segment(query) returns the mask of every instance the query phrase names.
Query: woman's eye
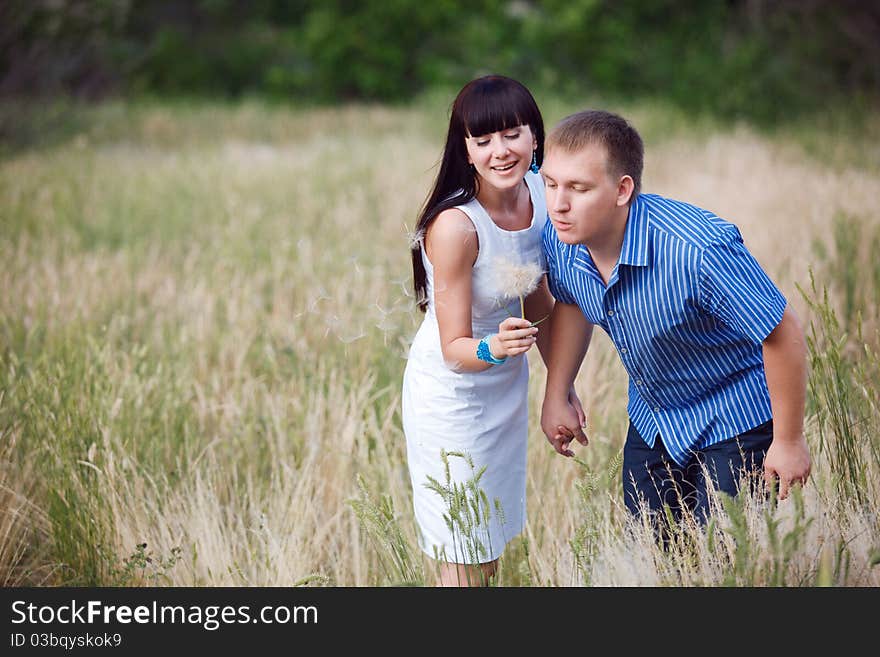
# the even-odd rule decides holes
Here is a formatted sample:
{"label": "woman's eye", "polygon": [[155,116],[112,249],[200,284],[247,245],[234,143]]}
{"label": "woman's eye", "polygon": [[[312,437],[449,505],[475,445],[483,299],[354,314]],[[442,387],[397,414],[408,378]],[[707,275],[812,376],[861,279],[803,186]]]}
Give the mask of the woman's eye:
{"label": "woman's eye", "polygon": [[476,143],[479,146],[484,146],[488,144],[489,142],[489,140],[477,140]]}
{"label": "woman's eye", "polygon": [[518,131],[517,133],[513,133],[506,135],[507,138],[513,140],[513,139],[517,139],[520,135],[520,134]]}

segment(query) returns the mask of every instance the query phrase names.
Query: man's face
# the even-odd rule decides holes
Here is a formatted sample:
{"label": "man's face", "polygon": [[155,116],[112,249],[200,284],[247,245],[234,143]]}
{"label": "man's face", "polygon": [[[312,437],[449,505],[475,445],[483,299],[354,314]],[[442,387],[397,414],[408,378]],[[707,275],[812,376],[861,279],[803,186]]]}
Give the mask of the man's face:
{"label": "man's face", "polygon": [[548,213],[561,241],[567,244],[601,244],[615,233],[621,213],[621,207],[627,204],[629,197],[621,187],[621,179],[612,178],[607,169],[607,155],[605,147],[600,144],[590,144],[575,153],[558,147],[551,148],[545,155],[541,170],[545,183]]}

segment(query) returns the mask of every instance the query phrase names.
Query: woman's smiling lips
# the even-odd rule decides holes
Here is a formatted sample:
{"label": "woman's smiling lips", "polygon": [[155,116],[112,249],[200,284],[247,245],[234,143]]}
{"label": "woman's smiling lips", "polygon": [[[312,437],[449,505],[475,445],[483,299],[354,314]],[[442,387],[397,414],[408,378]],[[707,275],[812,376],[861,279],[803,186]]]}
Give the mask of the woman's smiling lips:
{"label": "woman's smiling lips", "polygon": [[506,173],[514,168],[516,164],[516,161],[501,165],[497,165],[490,168],[497,173]]}

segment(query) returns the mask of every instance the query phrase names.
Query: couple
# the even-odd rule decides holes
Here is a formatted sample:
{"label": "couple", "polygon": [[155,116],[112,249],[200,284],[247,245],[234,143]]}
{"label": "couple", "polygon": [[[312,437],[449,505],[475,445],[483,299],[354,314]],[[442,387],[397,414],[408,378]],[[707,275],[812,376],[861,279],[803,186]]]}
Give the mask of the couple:
{"label": "couple", "polygon": [[536,344],[548,371],[540,426],[556,452],[570,457],[572,440],[587,444],[584,413],[573,384],[596,324],[608,332],[629,375],[629,429],[624,446],[623,481],[625,504],[632,514],[661,512],[666,504],[680,517],[682,504],[700,519],[708,514],[707,485],[735,496],[741,474],[762,469],[768,481],[778,479],[781,498],[810,475],[810,456],[803,432],[806,368],[803,332],[785,299],[744,246],[738,229],[707,210],[640,191],[644,147],[638,133],[622,117],[603,111],[584,111],[562,120],[545,138],[542,116],[530,92],[516,80],[489,75],[466,84],[454,102],[439,174],[419,219],[412,257],[416,297],[425,317],[412,343],[403,381],[403,422],[421,548],[439,562],[438,585],[485,584],[494,574],[502,550],[525,525],[528,366],[524,354]]}

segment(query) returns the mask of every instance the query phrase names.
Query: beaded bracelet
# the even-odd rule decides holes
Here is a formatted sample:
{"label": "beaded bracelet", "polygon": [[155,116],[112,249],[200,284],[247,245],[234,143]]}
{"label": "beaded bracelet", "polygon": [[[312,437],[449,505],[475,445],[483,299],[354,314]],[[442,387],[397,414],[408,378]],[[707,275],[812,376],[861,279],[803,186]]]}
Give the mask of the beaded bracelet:
{"label": "beaded bracelet", "polygon": [[498,359],[493,356],[489,347],[489,339],[496,334],[490,334],[483,337],[478,344],[476,352],[478,359],[493,364],[501,364],[505,362],[507,358]]}

